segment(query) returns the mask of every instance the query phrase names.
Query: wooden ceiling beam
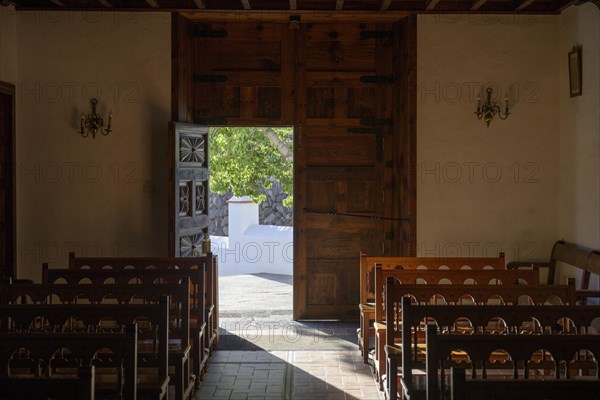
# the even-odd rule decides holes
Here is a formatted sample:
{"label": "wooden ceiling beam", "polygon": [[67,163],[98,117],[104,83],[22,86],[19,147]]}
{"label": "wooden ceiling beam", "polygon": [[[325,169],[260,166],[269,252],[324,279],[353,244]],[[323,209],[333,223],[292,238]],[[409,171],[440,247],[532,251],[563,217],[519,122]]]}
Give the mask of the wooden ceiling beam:
{"label": "wooden ceiling beam", "polygon": [[[557,0],[557,10],[559,13],[566,9],[574,4],[572,0]],[[598,5],[597,0],[595,0],[591,2],[594,3],[597,5]],[[600,6],[598,6],[599,7],[600,9]]]}
{"label": "wooden ceiling beam", "polygon": [[389,8],[391,4],[392,0],[383,0],[381,6],[380,10],[383,11],[387,11]]}
{"label": "wooden ceiling beam", "polygon": [[480,9],[487,1],[488,0],[476,0],[472,5],[470,9],[470,11],[475,11]]}
{"label": "wooden ceiling beam", "polygon": [[440,0],[430,0],[427,2],[426,9],[427,11],[431,11],[435,9]]}
{"label": "wooden ceiling beam", "polygon": [[407,17],[411,13],[402,11],[389,11],[384,13],[377,11],[343,11],[317,12],[310,10],[296,10],[272,12],[259,10],[251,10],[229,11],[206,10],[200,13],[182,11],[181,15],[194,22],[216,21],[259,22],[269,21],[270,22],[288,22],[291,15],[299,15],[301,18],[301,23],[333,22],[355,22],[359,23],[380,22],[394,22]]}
{"label": "wooden ceiling beam", "polygon": [[520,5],[518,5],[515,9],[515,11],[519,11],[523,10],[533,3],[533,2],[537,0],[523,0]]}
{"label": "wooden ceiling beam", "polygon": [[[260,6],[270,3],[263,0],[240,0],[241,7],[237,10],[226,10],[212,9],[208,11],[220,13],[228,18],[238,12],[245,13],[255,11],[263,13],[262,21],[273,19],[265,17],[266,13],[280,13],[274,18],[281,18],[281,13],[300,14],[308,13],[317,14],[313,17],[305,16],[304,20],[309,18],[313,21],[338,21],[351,22],[351,17],[356,15],[359,22],[396,21],[410,14],[415,12],[415,2],[408,2],[389,0],[382,0],[375,5],[380,11],[365,10],[367,2],[363,0],[358,4],[357,9],[347,10],[349,3],[344,0],[335,0],[335,9],[323,10],[313,9],[298,10],[298,0],[288,0],[289,10],[283,10],[251,9]],[[488,7],[488,0],[470,0],[470,11],[482,13],[528,13],[545,15],[559,13],[574,4],[581,4],[590,2],[600,8],[600,0],[503,0],[502,8],[494,2],[493,7]],[[72,10],[94,10],[99,11],[113,9],[114,0],[47,0],[41,5],[35,5],[19,6],[20,1],[16,0],[18,10],[56,10],[56,8]],[[180,8],[169,7],[170,2],[155,0],[145,0],[141,4],[137,2],[135,7],[127,7],[128,2],[119,2],[119,10],[128,11],[147,11],[151,10],[192,13],[200,11],[207,12],[205,0],[194,0],[195,10],[191,4]],[[448,12],[464,12],[462,6],[459,10],[453,9],[457,3],[446,2],[440,5],[440,0],[418,0],[422,11],[431,12],[439,12],[441,7]],[[236,18],[257,21],[258,17],[254,15],[237,15]],[[398,15],[391,15],[380,17],[373,15],[373,13],[387,14],[392,13],[401,13]],[[214,15],[198,17],[198,19],[205,18],[215,19]],[[323,7],[313,0],[314,7]],[[328,15],[333,13],[345,13],[338,16]],[[288,19],[289,15],[284,16]]]}

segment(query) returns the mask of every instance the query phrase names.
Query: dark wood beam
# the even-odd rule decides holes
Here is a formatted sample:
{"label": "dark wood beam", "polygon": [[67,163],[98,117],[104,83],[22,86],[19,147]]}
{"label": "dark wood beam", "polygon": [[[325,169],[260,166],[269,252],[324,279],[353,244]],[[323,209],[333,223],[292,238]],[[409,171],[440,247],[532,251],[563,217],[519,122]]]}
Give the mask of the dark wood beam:
{"label": "dark wood beam", "polygon": [[434,10],[437,5],[438,4],[440,0],[430,0],[427,2],[426,9],[428,11]]}
{"label": "dark wood beam", "polygon": [[250,10],[251,8],[249,0],[241,0],[243,7],[246,10]]}
{"label": "dark wood beam", "polygon": [[199,22],[210,21],[262,22],[266,21],[275,22],[289,22],[290,16],[300,15],[302,23],[333,22],[355,22],[359,23],[380,22],[395,22],[400,20],[411,14],[410,12],[398,11],[390,11],[383,13],[379,11],[342,11],[318,12],[307,10],[296,10],[272,12],[257,10],[223,11],[213,10],[207,10],[201,13],[196,12],[182,11],[181,15],[190,20]]}
{"label": "dark wood beam", "polygon": [[65,6],[61,1],[57,0],[51,0],[52,3],[60,7],[65,7]]}
{"label": "dark wood beam", "polygon": [[98,0],[103,6],[107,8],[112,8],[113,6],[107,1],[109,0]]}
{"label": "dark wood beam", "polygon": [[290,8],[290,10],[297,10],[297,0],[289,0]]}
{"label": "dark wood beam", "polygon": [[205,9],[206,8],[204,3],[203,0],[194,0],[195,5],[196,3],[197,8],[201,9]]}
{"label": "dark wood beam", "polygon": [[520,11],[524,9],[530,5],[537,0],[523,0],[515,9],[515,11]]}
{"label": "dark wood beam", "polygon": [[487,1],[488,0],[475,0],[472,4],[470,11],[475,11],[480,9]]}
{"label": "dark wood beam", "polygon": [[389,8],[391,4],[392,0],[383,0],[381,6],[380,10],[383,11],[387,11]]}
{"label": "dark wood beam", "polygon": [[336,4],[335,9],[336,11],[340,11],[343,10],[344,2],[344,0],[336,0]]}
{"label": "dark wood beam", "polygon": [[147,4],[153,8],[159,8],[159,6],[157,2],[155,1],[157,0],[146,0]]}
{"label": "dark wood beam", "polygon": [[579,5],[583,3],[576,3],[571,0],[557,0],[556,3],[556,11],[560,13],[561,12],[567,8],[573,5],[579,4]]}

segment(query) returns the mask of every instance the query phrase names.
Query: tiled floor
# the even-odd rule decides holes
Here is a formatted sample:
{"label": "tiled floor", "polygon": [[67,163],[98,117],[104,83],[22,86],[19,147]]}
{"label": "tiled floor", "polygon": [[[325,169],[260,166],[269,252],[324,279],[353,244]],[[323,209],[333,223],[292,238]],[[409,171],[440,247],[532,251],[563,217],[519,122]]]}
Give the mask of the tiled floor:
{"label": "tiled floor", "polygon": [[217,351],[211,359],[208,371],[197,394],[197,399],[239,399],[243,400],[292,399],[298,400],[321,399],[343,400],[358,399],[381,400],[382,397],[373,378],[369,367],[363,363],[358,351],[317,351],[302,350],[298,351]]}
{"label": "tiled floor", "polygon": [[220,304],[221,350],[216,351],[210,359],[209,366],[196,396],[196,400],[213,399],[247,400],[288,399],[302,400],[306,399],[383,400],[369,367],[362,362],[356,343],[356,323],[309,322],[305,323],[292,321],[292,277],[283,275],[256,274],[219,277]]}

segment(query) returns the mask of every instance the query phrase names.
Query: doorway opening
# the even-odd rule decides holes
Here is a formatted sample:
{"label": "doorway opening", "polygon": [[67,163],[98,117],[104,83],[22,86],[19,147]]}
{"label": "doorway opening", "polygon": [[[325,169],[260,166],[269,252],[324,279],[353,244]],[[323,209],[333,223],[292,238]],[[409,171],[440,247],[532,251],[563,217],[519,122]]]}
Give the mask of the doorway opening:
{"label": "doorway opening", "polygon": [[210,163],[209,232],[212,244],[212,251],[219,256],[219,310],[221,326],[225,331],[247,330],[249,322],[255,329],[263,329],[277,321],[292,321],[293,314],[293,127],[215,127],[209,129]]}

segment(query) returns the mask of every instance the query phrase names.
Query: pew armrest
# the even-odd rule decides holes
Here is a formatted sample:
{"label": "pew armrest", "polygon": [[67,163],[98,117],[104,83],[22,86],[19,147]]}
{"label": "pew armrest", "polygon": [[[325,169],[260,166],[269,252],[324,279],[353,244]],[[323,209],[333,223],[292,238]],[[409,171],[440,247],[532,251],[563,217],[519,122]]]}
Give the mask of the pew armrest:
{"label": "pew armrest", "polygon": [[550,267],[550,263],[548,262],[532,261],[512,261],[507,264],[507,269],[515,269],[532,267],[543,268],[548,268]]}
{"label": "pew armrest", "polygon": [[392,345],[386,345],[385,347],[385,351],[387,355],[388,358],[400,358],[402,355],[402,345],[400,344],[396,344]]}
{"label": "pew armrest", "polygon": [[374,322],[374,328],[376,332],[382,332],[386,331],[386,324],[384,323],[378,322]]}

